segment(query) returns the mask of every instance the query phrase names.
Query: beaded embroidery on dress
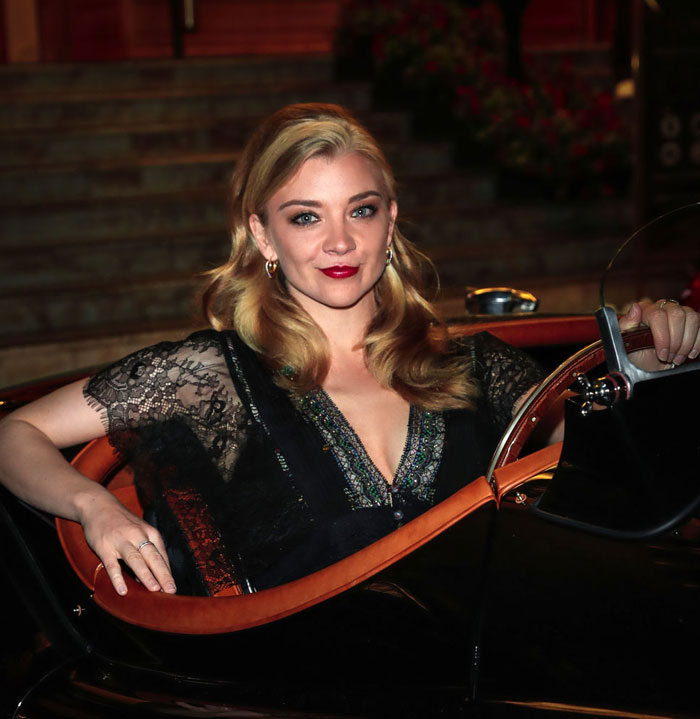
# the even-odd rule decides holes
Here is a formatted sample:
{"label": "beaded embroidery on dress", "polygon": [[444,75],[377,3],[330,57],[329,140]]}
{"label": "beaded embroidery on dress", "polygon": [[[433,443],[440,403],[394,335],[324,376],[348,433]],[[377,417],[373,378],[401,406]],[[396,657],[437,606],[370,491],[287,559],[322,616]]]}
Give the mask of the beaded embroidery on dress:
{"label": "beaded embroidery on dress", "polygon": [[431,503],[434,493],[433,485],[442,455],[445,432],[444,415],[440,412],[433,412],[410,407],[406,441],[393,482],[390,486],[370,458],[360,440],[342,413],[324,390],[319,388],[306,395],[301,402],[301,411],[315,425],[326,441],[328,449],[332,451],[347,481],[346,493],[353,509],[387,505],[391,506],[396,492],[412,494],[421,501]]}

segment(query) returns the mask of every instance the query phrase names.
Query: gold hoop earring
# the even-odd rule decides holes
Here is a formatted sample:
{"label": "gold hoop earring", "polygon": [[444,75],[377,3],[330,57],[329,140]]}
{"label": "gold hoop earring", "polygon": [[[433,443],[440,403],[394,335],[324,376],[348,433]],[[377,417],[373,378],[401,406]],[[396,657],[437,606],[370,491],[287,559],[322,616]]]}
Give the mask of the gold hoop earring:
{"label": "gold hoop earring", "polygon": [[386,251],[386,266],[390,265],[392,263],[393,257],[393,250],[391,246],[389,246]]}
{"label": "gold hoop earring", "polygon": [[265,263],[265,271],[269,279],[272,280],[277,271],[278,267],[278,260],[267,260]]}

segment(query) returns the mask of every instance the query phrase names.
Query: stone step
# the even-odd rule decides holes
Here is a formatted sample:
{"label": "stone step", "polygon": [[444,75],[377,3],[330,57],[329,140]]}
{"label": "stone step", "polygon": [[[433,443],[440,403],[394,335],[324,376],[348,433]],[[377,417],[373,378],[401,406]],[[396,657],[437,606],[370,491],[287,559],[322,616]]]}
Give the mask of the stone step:
{"label": "stone step", "polygon": [[221,187],[205,187],[160,195],[128,198],[118,201],[108,199],[69,204],[38,206],[29,211],[22,207],[5,209],[0,218],[0,248],[37,247],[43,238],[85,238],[91,242],[98,242],[101,238],[131,235],[137,237],[155,233],[182,232],[211,228],[226,229],[225,192]]}
{"label": "stone step", "polygon": [[[0,163],[9,162],[31,155],[34,161],[4,167],[0,172],[0,207],[35,202],[128,196],[138,192],[163,192],[226,183],[244,142],[260,120],[258,116],[208,124],[211,145],[223,144],[227,147],[195,151],[187,148],[198,136],[191,125],[166,128],[171,135],[171,149],[167,150],[159,133],[163,126],[136,126],[132,131],[122,128],[107,131],[103,128],[74,128],[63,133],[68,139],[58,140],[54,133],[32,131],[17,133],[0,133],[0,146],[6,138]],[[357,113],[376,136],[395,142],[410,139],[410,121],[399,113]],[[43,142],[45,157],[64,157],[63,161],[38,163]],[[105,144],[101,151],[83,152],[87,157],[79,157],[80,148]],[[109,156],[109,150],[117,153],[136,146],[140,146],[140,152]],[[147,153],[149,132],[154,138],[150,144],[157,143],[153,153]],[[98,160],[90,159],[91,154],[106,155]]]}
{"label": "stone step", "polygon": [[[97,279],[104,286],[156,275],[160,277],[187,275],[191,276],[221,264],[226,260],[229,250],[229,236],[224,228],[168,234],[115,236],[101,239],[64,240],[38,245],[19,246],[2,252],[5,276],[0,296],[20,298],[25,295],[42,293],[48,301],[54,292],[67,289],[77,294],[83,285],[89,289]],[[37,255],[41,256],[42,262],[37,262]]]}
{"label": "stone step", "polygon": [[0,65],[0,91],[3,95],[14,94],[52,93],[60,95],[72,92],[135,91],[151,91],[160,92],[165,89],[187,87],[220,87],[229,88],[237,85],[260,84],[275,84],[285,80],[305,78],[318,82],[330,82],[333,76],[333,59],[329,56],[319,55],[297,56],[283,57],[252,57],[173,60],[145,60],[112,63],[34,64]]}
{"label": "stone step", "polygon": [[154,327],[139,326],[131,327],[121,327],[119,333],[115,333],[114,328],[108,328],[106,332],[72,333],[56,336],[51,340],[34,337],[30,343],[11,346],[0,346],[0,388],[5,388],[39,378],[69,373],[73,377],[86,376],[98,367],[103,366],[134,351],[162,341],[173,341],[183,338],[201,326],[201,322],[195,325],[179,326],[161,321]]}
{"label": "stone step", "polygon": [[404,218],[404,233],[426,252],[445,246],[496,246],[500,243],[521,239],[570,237],[574,239],[583,238],[601,233],[625,235],[633,225],[633,207],[628,200],[606,200],[539,202],[524,204],[499,202],[479,205],[473,208],[447,205],[443,207],[433,206],[411,211]]}
{"label": "stone step", "polygon": [[[205,116],[185,122],[170,121],[156,124],[104,125],[97,127],[64,127],[59,134],[51,130],[37,129],[0,131],[0,172],[23,168],[41,168],[62,165],[81,168],[93,164],[116,163],[121,166],[131,164],[138,165],[155,161],[172,161],[179,156],[217,152],[235,152],[241,149],[261,119],[260,115],[214,118]],[[407,118],[397,113],[377,113],[357,112],[358,116],[384,144],[403,142],[410,145],[410,124]],[[433,143],[437,146],[449,147],[448,143]],[[410,158],[404,158],[404,164],[410,164]],[[411,155],[403,149],[401,155]]]}
{"label": "stone step", "polygon": [[504,285],[520,287],[532,277],[556,277],[561,280],[568,276],[587,273],[599,276],[605,268],[614,251],[624,239],[625,235],[610,234],[598,235],[589,237],[551,236],[544,238],[530,238],[524,242],[520,239],[475,246],[470,248],[459,245],[445,246],[426,252],[433,262],[444,287],[458,287],[468,284],[478,286]]}
{"label": "stone step", "polygon": [[21,206],[27,209],[33,209],[35,205],[105,198],[126,198],[137,194],[162,193],[218,185],[223,187],[230,177],[232,168],[240,155],[239,151],[219,152],[182,153],[169,157],[151,158],[147,157],[110,160],[92,163],[67,163],[44,166],[38,172],[36,167],[30,166],[7,169],[0,173],[0,208]]}
{"label": "stone step", "polygon": [[[169,158],[141,158],[137,164],[131,160],[109,160],[96,163],[69,163],[46,166],[39,171],[35,168],[23,167],[0,171],[0,211],[32,211],[48,205],[69,204],[82,201],[112,199],[126,199],[141,195],[147,202],[149,195],[218,186],[224,192],[240,152],[205,152],[193,154],[179,154]],[[494,201],[496,180],[492,171],[461,171],[457,173],[450,172],[404,175],[396,178],[400,208],[415,207],[425,203],[473,205]],[[403,152],[397,149],[393,152],[395,161]]]}
{"label": "stone step", "polygon": [[55,131],[60,128],[97,127],[104,125],[176,123],[204,117],[211,119],[249,116],[267,114],[287,103],[320,101],[338,103],[359,110],[367,110],[370,103],[370,90],[367,84],[320,84],[311,79],[304,87],[297,82],[279,83],[272,89],[262,86],[222,88],[182,88],[177,91],[150,93],[104,93],[90,96],[83,94],[67,95],[57,98],[52,95],[20,96],[10,97],[0,107],[0,129],[10,130],[35,128]]}
{"label": "stone step", "polygon": [[[397,196],[399,208],[399,218],[401,222],[418,216],[428,208],[438,208],[440,212],[449,207],[451,212],[456,208],[475,211],[485,205],[492,206],[496,199],[496,177],[494,172],[489,170],[461,170],[448,172],[432,173],[427,172],[419,173],[414,172],[401,174],[397,178]],[[389,162],[400,164],[397,157],[391,157]]]}
{"label": "stone step", "polygon": [[[213,151],[230,152],[238,150],[250,133],[241,123],[230,124],[224,120],[214,121],[205,118],[178,125],[171,123],[160,125],[138,125],[131,127],[108,127],[85,129],[63,130],[60,134],[42,130],[28,131],[8,131],[0,133],[0,171],[25,167],[40,169],[57,164],[77,164],[102,163],[117,159],[123,164],[137,164],[149,159],[175,158],[180,152],[188,155]],[[251,118],[250,127],[254,126],[256,118]]]}
{"label": "stone step", "polygon": [[27,292],[20,295],[0,295],[0,346],[10,346],[30,343],[41,337],[48,341],[70,333],[90,331],[107,331],[112,327],[117,334],[124,327],[160,323],[181,324],[198,314],[194,298],[200,281],[187,272],[186,276],[151,277],[141,278],[137,281],[125,279],[108,285],[98,281],[88,286],[56,288],[47,293]]}

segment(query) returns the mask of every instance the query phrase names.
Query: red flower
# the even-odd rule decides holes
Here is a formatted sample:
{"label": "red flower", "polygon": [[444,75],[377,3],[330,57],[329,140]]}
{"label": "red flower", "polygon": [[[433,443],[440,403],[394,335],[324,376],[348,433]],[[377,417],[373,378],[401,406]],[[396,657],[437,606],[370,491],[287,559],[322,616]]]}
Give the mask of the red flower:
{"label": "red flower", "polygon": [[476,115],[479,113],[481,105],[480,101],[474,89],[470,86],[462,85],[457,85],[456,91],[458,98],[467,102],[471,114]]}
{"label": "red flower", "polygon": [[434,24],[436,28],[442,30],[446,28],[447,24],[447,19],[444,7],[437,5],[433,7],[434,17]]}
{"label": "red flower", "polygon": [[588,148],[584,144],[580,142],[575,142],[571,147],[571,155],[574,157],[581,157],[588,154]]}
{"label": "red flower", "polygon": [[566,96],[564,90],[560,87],[553,86],[551,83],[547,83],[544,88],[551,101],[554,108],[557,109],[561,109],[565,107],[566,103]]}
{"label": "red flower", "polygon": [[498,72],[498,68],[497,63],[491,59],[487,59],[481,62],[481,70],[484,75],[488,78],[494,78]]}

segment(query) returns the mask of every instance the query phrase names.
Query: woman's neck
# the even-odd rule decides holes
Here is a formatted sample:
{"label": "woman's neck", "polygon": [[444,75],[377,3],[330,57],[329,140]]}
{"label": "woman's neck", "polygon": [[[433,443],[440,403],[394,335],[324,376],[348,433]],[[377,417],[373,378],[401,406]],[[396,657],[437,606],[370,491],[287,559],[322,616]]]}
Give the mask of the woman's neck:
{"label": "woman's neck", "polygon": [[376,305],[372,296],[370,301],[363,301],[351,307],[341,309],[316,305],[305,308],[312,318],[324,333],[328,341],[331,363],[335,360],[362,352],[368,326],[372,320],[376,311]]}

